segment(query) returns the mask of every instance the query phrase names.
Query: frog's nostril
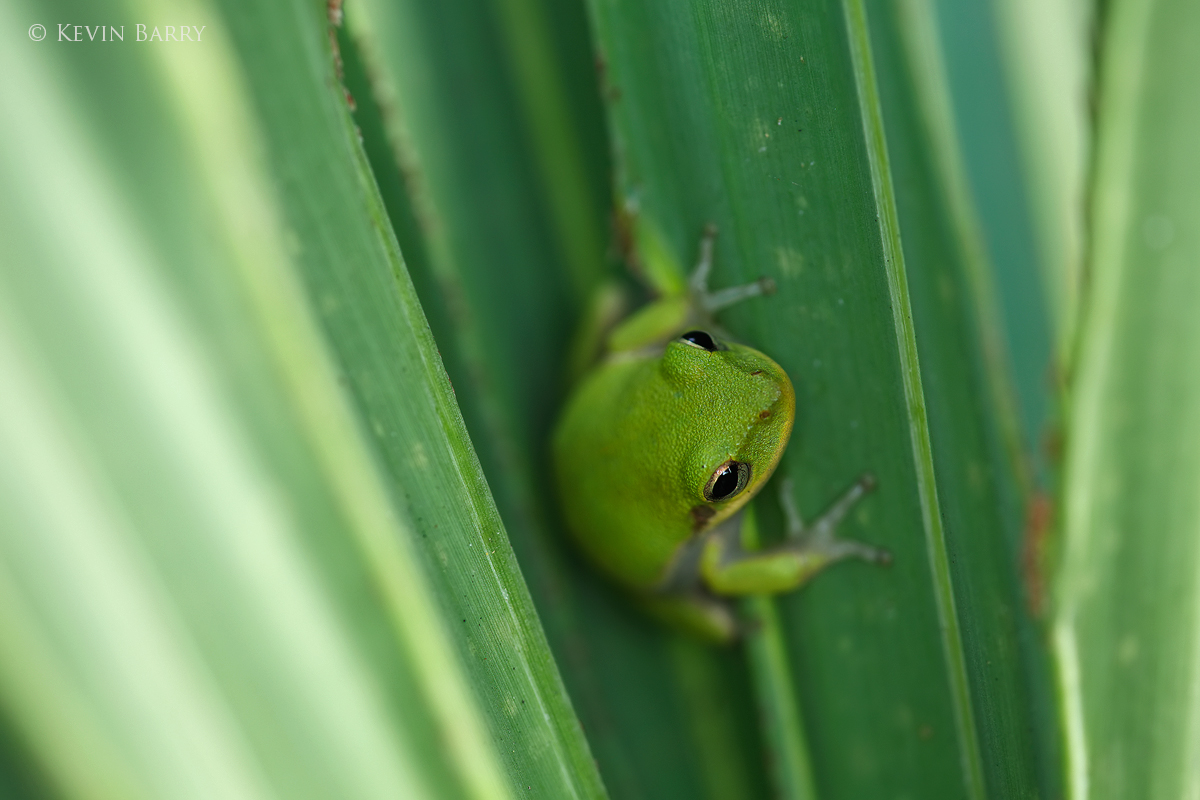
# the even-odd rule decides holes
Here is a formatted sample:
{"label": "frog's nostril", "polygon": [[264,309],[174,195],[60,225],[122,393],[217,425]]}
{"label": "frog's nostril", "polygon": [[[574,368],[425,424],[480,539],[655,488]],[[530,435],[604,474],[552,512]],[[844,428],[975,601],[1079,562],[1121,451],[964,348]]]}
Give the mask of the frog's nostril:
{"label": "frog's nostril", "polygon": [[760,420],[768,419],[772,414],[771,410],[767,409],[760,412],[758,416]]}

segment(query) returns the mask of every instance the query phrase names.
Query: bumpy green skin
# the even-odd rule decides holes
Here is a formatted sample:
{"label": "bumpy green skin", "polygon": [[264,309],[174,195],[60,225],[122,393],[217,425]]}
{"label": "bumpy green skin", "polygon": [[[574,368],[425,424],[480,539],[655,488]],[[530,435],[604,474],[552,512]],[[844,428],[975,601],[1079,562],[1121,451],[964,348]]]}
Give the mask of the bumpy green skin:
{"label": "bumpy green skin", "polygon": [[[583,380],[568,402],[554,435],[553,450],[555,474],[567,524],[579,547],[609,575],[639,593],[648,594],[661,587],[682,545],[701,536],[742,508],[761,489],[777,465],[791,435],[796,401],[790,380],[778,364],[752,348],[726,342],[723,350],[712,352],[674,338],[663,347],[612,353]],[[706,501],[703,490],[716,469],[731,459],[751,465],[751,477],[742,492],[722,502]]]}

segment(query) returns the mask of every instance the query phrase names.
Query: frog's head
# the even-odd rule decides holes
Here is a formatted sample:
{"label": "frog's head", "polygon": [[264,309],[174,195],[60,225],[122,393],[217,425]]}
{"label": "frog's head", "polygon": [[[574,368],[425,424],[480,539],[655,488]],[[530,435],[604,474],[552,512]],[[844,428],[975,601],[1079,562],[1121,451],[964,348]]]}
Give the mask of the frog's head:
{"label": "frog's head", "polygon": [[690,331],[668,344],[661,363],[662,374],[673,393],[666,437],[673,440],[680,491],[687,497],[695,530],[709,528],[736,512],[758,492],[775,469],[790,438],[795,414],[795,395],[790,380],[781,367],[759,351],[734,343],[723,342],[704,330]]}

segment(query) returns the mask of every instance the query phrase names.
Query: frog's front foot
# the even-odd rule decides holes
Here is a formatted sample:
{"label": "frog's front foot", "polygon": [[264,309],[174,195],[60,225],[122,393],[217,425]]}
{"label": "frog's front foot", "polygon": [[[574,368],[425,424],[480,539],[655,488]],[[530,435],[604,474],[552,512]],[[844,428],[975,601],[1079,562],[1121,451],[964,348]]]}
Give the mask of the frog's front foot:
{"label": "frog's front foot", "polygon": [[837,538],[836,528],[858,501],[877,487],[876,479],[871,473],[865,473],[815,521],[809,526],[805,525],[795,504],[790,477],[783,479],[780,486],[780,500],[786,518],[788,539],[797,550],[821,557],[828,563],[850,558],[858,558],[874,563],[886,565],[891,563],[892,557],[890,551],[853,540]]}
{"label": "frog's front foot", "polygon": [[708,288],[708,279],[713,261],[713,251],[717,230],[716,224],[710,222],[706,226],[700,245],[699,260],[689,281],[689,289],[698,306],[708,315],[752,297],[774,294],[777,285],[770,277],[764,277],[751,283],[710,292]]}
{"label": "frog's front foot", "polygon": [[891,562],[890,552],[856,541],[838,538],[835,534],[836,528],[855,504],[874,487],[871,476],[863,476],[810,526],[805,526],[792,500],[790,483],[785,480],[781,486],[781,500],[787,519],[787,539],[764,550],[748,551],[741,546],[739,528],[726,523],[712,532],[701,562],[704,579],[711,590],[724,595],[775,593],[795,590],[830,565],[849,558],[860,558],[873,563],[886,564]]}

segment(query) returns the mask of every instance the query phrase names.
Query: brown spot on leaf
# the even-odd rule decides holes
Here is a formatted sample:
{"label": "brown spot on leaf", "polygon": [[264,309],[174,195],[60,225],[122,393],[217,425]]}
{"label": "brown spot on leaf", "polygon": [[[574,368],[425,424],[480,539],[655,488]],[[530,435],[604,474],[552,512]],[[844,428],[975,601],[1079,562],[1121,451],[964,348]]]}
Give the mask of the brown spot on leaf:
{"label": "brown spot on leaf", "polygon": [[1045,565],[1047,556],[1047,548],[1053,524],[1053,505],[1049,495],[1040,491],[1035,491],[1029,501],[1026,511],[1026,520],[1021,553],[1021,567],[1030,613],[1036,618],[1042,617],[1046,611]]}

